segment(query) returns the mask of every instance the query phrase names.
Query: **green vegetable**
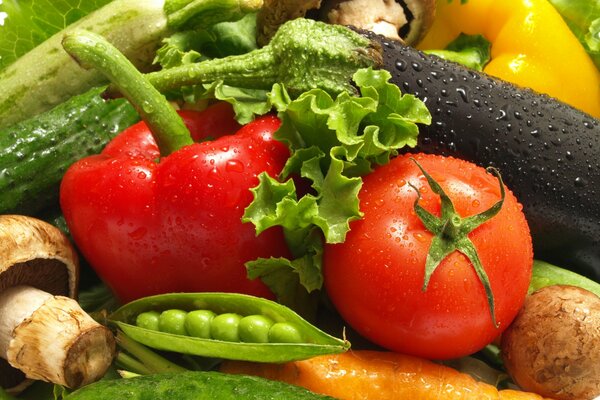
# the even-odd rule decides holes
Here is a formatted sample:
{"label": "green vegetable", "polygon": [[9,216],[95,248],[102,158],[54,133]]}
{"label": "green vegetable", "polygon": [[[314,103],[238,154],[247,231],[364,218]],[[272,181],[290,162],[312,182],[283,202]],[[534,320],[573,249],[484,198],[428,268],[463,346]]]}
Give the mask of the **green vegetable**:
{"label": "green vegetable", "polygon": [[214,340],[218,340],[230,342],[240,342],[238,326],[242,318],[239,314],[233,313],[224,313],[216,316],[213,320],[211,326],[211,336]]}
{"label": "green vegetable", "polygon": [[161,313],[158,319],[158,330],[162,332],[169,333],[176,335],[186,335],[185,322],[187,313],[182,310],[173,309],[171,310],[166,310]]}
{"label": "green vegetable", "polygon": [[21,56],[51,36],[93,11],[103,6],[112,0],[63,0],[58,2],[50,0],[32,0],[28,1],[10,0],[2,0],[0,4],[0,71],[5,68]]}
{"label": "green vegetable", "polygon": [[578,274],[572,271],[561,268],[540,260],[534,260],[533,271],[529,289],[530,293],[547,286],[556,285],[570,285],[579,287],[587,290],[595,294],[600,297],[600,283],[594,281]]}
{"label": "green vegetable", "polygon": [[316,394],[300,387],[262,378],[240,375],[233,375],[214,372],[207,372],[189,371],[189,372],[140,376],[125,379],[100,381],[80,389],[64,397],[64,400],[148,400],[163,399],[192,400],[270,400],[284,399],[288,400],[333,399],[329,397]]}
{"label": "green vegetable", "polygon": [[[212,321],[216,315],[215,313],[209,310],[195,310],[188,313],[186,317],[185,325],[187,333],[192,336],[207,339],[211,337],[211,325]],[[140,326],[139,324],[136,325]]]}
{"label": "green vegetable", "polygon": [[89,30],[106,37],[108,41],[114,44],[141,69],[147,69],[154,57],[161,40],[177,30],[183,30],[198,26],[212,25],[218,22],[239,19],[247,13],[256,10],[262,6],[262,0],[230,0],[224,1],[202,0],[115,0],[67,27],[18,59],[0,73],[3,89],[0,93],[0,128],[22,120],[46,110],[105,81],[95,70],[84,71],[61,49],[61,41],[64,34],[74,29]]}
{"label": "green vegetable", "polygon": [[[270,318],[260,315],[250,315],[242,318],[238,326],[240,340],[245,342],[266,343],[270,342],[269,333],[274,323]],[[273,342],[278,342],[274,340],[270,340]]]}
{"label": "green vegetable", "polygon": [[271,318],[261,315],[250,315],[244,316],[234,313],[215,314],[212,310],[195,310],[188,312],[176,309],[169,309],[159,313],[155,311],[147,311],[138,315],[135,320],[135,325],[141,328],[179,335],[232,342],[263,343],[302,343],[305,339],[297,326],[289,322],[274,322]]}
{"label": "green vegetable", "polygon": [[571,30],[579,40],[594,62],[597,68],[600,70],[600,2],[592,0],[549,0],[561,15]]}
{"label": "green vegetable", "polygon": [[443,50],[430,50],[424,51],[428,54],[432,54],[447,60],[459,63],[469,68],[482,71],[485,66],[491,59],[491,43],[481,35],[467,35],[462,33]]}
{"label": "green vegetable", "polygon": [[[317,355],[343,352],[349,348],[349,343],[331,336],[314,327],[291,310],[277,303],[264,299],[240,294],[222,293],[175,293],[148,297],[129,303],[113,313],[109,319],[132,339],[151,348],[201,356],[265,362],[282,362],[307,358]],[[176,334],[146,329],[135,325],[138,317],[148,312],[171,312],[177,310],[192,314],[198,310],[211,310],[216,316],[210,322],[210,332],[211,338],[188,336],[189,331],[181,332],[180,315],[170,329],[180,333]],[[258,315],[265,317],[274,322],[271,330],[277,326],[277,331],[268,343],[239,342],[240,335],[239,326],[245,317]]]}
{"label": "green vegetable", "polygon": [[148,79],[160,92],[187,86],[204,84],[220,81],[231,86],[253,89],[270,90],[274,83],[282,83],[290,93],[298,94],[314,88],[320,88],[332,94],[336,94],[344,91],[355,92],[350,80],[357,69],[379,65],[381,56],[377,50],[371,47],[371,41],[347,28],[300,18],[288,22],[281,27],[268,45],[246,54],[185,65],[148,74]]}
{"label": "green vegetable", "polygon": [[65,171],[72,163],[85,156],[97,153],[119,132],[138,120],[138,116],[134,109],[123,99],[116,101],[104,101],[99,95],[103,89],[99,88],[75,97],[49,111],[21,123],[0,130],[0,213],[10,213],[31,214],[56,203],[60,182]]}

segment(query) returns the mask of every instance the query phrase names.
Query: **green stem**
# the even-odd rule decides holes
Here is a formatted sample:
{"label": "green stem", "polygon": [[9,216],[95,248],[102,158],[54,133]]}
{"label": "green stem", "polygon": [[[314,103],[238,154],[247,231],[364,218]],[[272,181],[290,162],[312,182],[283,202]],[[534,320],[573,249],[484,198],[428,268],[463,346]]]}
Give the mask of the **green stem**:
{"label": "green stem", "polygon": [[186,371],[186,369],[170,361],[151,350],[145,346],[131,339],[121,331],[118,331],[116,336],[117,342],[122,349],[123,349],[139,360],[147,369],[154,373],[165,372],[181,372]]}
{"label": "green stem", "polygon": [[120,368],[124,368],[129,371],[135,372],[136,374],[143,375],[147,375],[152,374],[152,371],[139,361],[138,360],[123,352],[119,352],[116,359],[116,363]]}
{"label": "green stem", "polygon": [[[335,96],[344,91],[356,94],[356,89],[352,83],[352,77],[358,69],[379,66],[382,62],[380,50],[374,47],[370,40],[343,26],[327,24],[306,19],[299,18],[289,21],[280,27],[276,34],[268,45],[246,54],[201,62],[155,72],[147,75],[150,82],[161,92],[186,86],[206,84],[221,81],[227,85],[246,88],[270,90],[275,83],[282,83],[291,94],[298,94],[316,88],[320,88]],[[110,88],[108,94],[115,94]]]}
{"label": "green stem", "polygon": [[165,11],[167,15],[168,23],[169,27],[176,30],[181,30],[186,27],[201,27],[210,26],[220,22],[238,20],[248,13],[257,12],[263,7],[263,0],[172,0],[165,3]]}
{"label": "green stem", "polygon": [[214,82],[218,80],[222,80],[231,86],[269,90],[274,83],[279,81],[278,70],[272,66],[276,65],[276,60],[269,48],[265,47],[246,54],[211,60],[193,64],[181,66],[147,74],[147,78],[150,82],[159,92],[163,92],[182,87]]}
{"label": "green stem", "polygon": [[101,36],[87,31],[75,31],[64,36],[62,43],[64,48],[71,56],[85,68],[95,68],[109,79],[133,105],[151,130],[159,147],[161,155],[165,156],[185,146],[193,143],[190,133],[182,120],[163,95],[159,93],[131,63],[127,58]]}

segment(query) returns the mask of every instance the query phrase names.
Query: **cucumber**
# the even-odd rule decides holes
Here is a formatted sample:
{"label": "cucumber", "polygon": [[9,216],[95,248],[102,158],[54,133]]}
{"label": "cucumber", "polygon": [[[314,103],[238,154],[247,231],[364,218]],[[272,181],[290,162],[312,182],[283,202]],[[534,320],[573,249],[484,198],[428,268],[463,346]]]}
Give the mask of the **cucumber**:
{"label": "cucumber", "polygon": [[80,158],[97,153],[119,132],[136,122],[139,118],[133,107],[124,99],[105,101],[99,95],[105,88],[95,88],[60,105],[49,111],[28,120],[0,130],[0,214],[13,213],[31,215],[57,204],[60,182],[67,168]]}
{"label": "cucumber", "polygon": [[532,233],[535,257],[560,266],[566,266],[600,282],[600,203],[598,199],[600,184],[600,121],[589,115],[554,99],[443,60],[373,34],[365,34],[382,45],[384,66],[392,75],[392,81],[406,93],[411,93],[424,100],[431,112],[433,121],[430,126],[420,128],[418,151],[454,156],[474,162],[482,166],[494,166],[499,169],[507,185],[521,202]]}
{"label": "cucumber", "polygon": [[112,400],[116,399],[125,400],[172,400],[267,400],[271,399],[302,400],[333,399],[333,398],[316,394],[303,388],[276,381],[271,381],[263,378],[240,375],[233,375],[215,372],[188,371],[190,372],[149,375],[117,380],[103,380],[82,388],[66,396],[63,400]]}
{"label": "cucumber", "polygon": [[205,28],[220,22],[238,20],[248,13],[257,11],[262,5],[262,0],[114,0],[101,8],[82,18],[37,46],[0,72],[0,80],[2,87],[0,94],[0,128],[22,121],[47,110],[106,81],[96,69],[86,70],[79,66],[64,50],[61,43],[65,33],[77,30],[88,30],[103,36],[120,50],[138,69],[146,71],[152,67],[152,63],[162,40],[177,31],[198,28]]}

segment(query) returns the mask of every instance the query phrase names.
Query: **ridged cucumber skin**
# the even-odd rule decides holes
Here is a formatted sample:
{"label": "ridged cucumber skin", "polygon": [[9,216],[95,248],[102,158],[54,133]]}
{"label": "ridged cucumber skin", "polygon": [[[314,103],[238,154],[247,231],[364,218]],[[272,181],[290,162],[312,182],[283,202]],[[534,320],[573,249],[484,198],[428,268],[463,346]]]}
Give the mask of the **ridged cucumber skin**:
{"label": "ridged cucumber skin", "polygon": [[233,375],[215,372],[188,371],[190,372],[151,375],[115,380],[105,380],[89,385],[66,396],[64,400],[169,400],[174,399],[183,400],[321,400],[333,398],[313,393],[303,388],[276,381],[271,381],[263,378],[241,375]]}
{"label": "ridged cucumber skin", "polygon": [[392,82],[398,85],[404,93],[411,93],[424,100],[432,113],[433,123],[429,126],[420,128],[419,145],[413,150],[453,156],[471,161],[482,166],[493,166],[499,169],[507,185],[521,202],[532,233],[535,257],[581,273],[600,282],[600,122],[592,116],[551,98],[468,69],[372,34],[366,35],[382,44],[385,69],[392,74]]}
{"label": "ridged cucumber skin", "polygon": [[60,182],[67,168],[78,159],[97,153],[119,132],[139,120],[139,116],[133,107],[124,99],[105,101],[99,96],[104,88],[96,88],[73,98],[49,111],[0,131],[0,213],[12,213],[32,215],[40,211],[57,204]]}
{"label": "ridged cucumber skin", "polygon": [[115,0],[86,16],[50,38],[20,58],[0,72],[0,129],[21,121],[48,110],[76,95],[82,94],[94,86],[101,84],[106,80],[95,69],[85,70],[74,61],[62,47],[61,42],[65,32],[77,29],[89,30],[104,36],[122,52],[139,68],[143,70],[149,67],[162,39],[171,32],[167,26],[167,17],[164,11],[164,0]]}

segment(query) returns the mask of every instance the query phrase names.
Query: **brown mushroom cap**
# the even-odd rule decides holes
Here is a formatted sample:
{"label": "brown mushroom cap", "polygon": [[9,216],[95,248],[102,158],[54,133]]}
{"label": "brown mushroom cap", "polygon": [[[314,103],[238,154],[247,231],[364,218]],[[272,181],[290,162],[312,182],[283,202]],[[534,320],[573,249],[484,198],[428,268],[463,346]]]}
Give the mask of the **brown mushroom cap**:
{"label": "brown mushroom cap", "polygon": [[544,287],[528,296],[521,311],[512,324],[502,335],[502,354],[507,371],[521,388],[549,397],[561,400],[592,399],[600,395],[600,298],[587,290],[572,286],[557,286]]}
{"label": "brown mushroom cap", "polygon": [[29,217],[17,215],[0,215],[0,277],[0,292],[17,285],[27,285],[37,288],[53,295],[62,295],[75,298],[79,275],[78,257],[67,237],[55,227],[43,221]]}

